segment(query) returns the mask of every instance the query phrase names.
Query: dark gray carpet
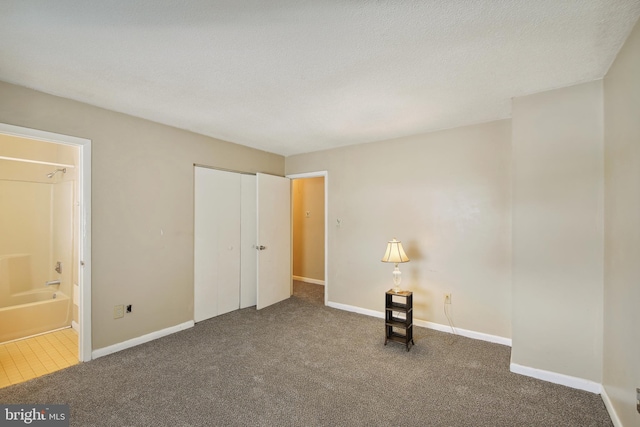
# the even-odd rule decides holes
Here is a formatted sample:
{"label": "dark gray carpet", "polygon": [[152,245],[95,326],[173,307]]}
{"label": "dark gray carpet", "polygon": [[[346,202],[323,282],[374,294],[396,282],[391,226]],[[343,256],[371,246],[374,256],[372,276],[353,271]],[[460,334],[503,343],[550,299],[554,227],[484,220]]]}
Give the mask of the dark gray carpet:
{"label": "dark gray carpet", "polygon": [[383,320],[329,308],[322,306],[322,286],[296,283],[294,297],[261,311],[245,309],[198,323],[194,328],[133,348],[27,382],[0,390],[0,403],[70,403],[72,426],[492,426],[612,426],[600,396],[509,373],[510,348],[421,328],[414,329],[415,345],[408,353],[401,344],[391,343],[385,346]]}

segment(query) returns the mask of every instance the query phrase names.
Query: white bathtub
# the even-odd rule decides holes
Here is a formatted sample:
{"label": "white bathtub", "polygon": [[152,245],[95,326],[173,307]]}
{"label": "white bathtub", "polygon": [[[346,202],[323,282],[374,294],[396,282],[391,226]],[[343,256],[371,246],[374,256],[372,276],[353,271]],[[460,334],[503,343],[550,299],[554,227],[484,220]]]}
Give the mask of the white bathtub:
{"label": "white bathtub", "polygon": [[0,309],[0,343],[66,327],[71,325],[71,302],[68,296],[61,292],[54,289],[56,286],[10,295],[8,299],[3,300]]}

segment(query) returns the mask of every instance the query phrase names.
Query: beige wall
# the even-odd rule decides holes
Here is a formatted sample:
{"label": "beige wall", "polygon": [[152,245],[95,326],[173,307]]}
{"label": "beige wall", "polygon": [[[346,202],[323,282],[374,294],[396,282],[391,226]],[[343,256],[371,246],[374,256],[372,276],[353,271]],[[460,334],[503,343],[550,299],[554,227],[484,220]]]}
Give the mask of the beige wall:
{"label": "beige wall", "polygon": [[603,382],[605,390],[624,426],[640,425],[640,414],[636,413],[635,388],[640,386],[640,176],[640,23],[637,23],[604,80],[605,152],[605,251],[604,311],[604,345]]}
{"label": "beige wall", "polygon": [[512,362],[520,365],[600,382],[602,358],[603,233],[603,142],[602,81],[584,84],[514,99],[512,124],[513,130],[513,323]]}
{"label": "beige wall", "polygon": [[[92,140],[92,326],[93,348],[97,349],[188,321],[193,319],[193,167],[195,163],[249,172],[263,172],[282,175],[284,171],[284,157],[241,146],[9,84],[0,82],[0,122],[85,138]],[[117,304],[133,304],[133,313],[122,319],[113,320],[113,306]]]}
{"label": "beige wall", "polygon": [[445,324],[447,320],[443,313],[443,293],[452,293],[452,313],[455,327],[511,338],[510,165],[510,122],[506,120],[427,134],[289,157],[285,160],[287,174],[328,170],[329,260],[328,301],[384,312],[384,292],[392,287],[393,265],[380,262],[388,240],[395,237],[401,240],[411,261],[400,266],[403,276],[402,287],[414,291],[415,318]]}
{"label": "beige wall", "polygon": [[292,183],[293,239],[293,275],[316,280],[324,281],[324,245],[325,223],[324,188],[324,177],[316,177],[314,178],[294,179]]}

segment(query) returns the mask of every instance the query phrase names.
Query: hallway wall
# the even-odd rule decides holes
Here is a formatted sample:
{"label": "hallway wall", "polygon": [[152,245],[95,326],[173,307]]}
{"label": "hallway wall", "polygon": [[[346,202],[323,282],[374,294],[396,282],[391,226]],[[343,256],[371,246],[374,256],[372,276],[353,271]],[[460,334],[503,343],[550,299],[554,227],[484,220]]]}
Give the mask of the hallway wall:
{"label": "hallway wall", "polygon": [[324,240],[325,234],[324,177],[297,179],[292,180],[293,210],[292,214],[293,230],[293,276],[311,279],[324,282],[325,264],[325,255]]}

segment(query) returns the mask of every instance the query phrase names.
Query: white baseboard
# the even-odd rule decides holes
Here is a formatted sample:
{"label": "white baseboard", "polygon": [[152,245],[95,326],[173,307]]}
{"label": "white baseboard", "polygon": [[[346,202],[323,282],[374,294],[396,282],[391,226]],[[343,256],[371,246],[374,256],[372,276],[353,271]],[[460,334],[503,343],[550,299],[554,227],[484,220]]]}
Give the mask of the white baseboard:
{"label": "white baseboard", "polygon": [[[488,334],[464,329],[459,328],[455,328],[455,334],[466,337],[504,345],[511,346],[512,344],[512,339]],[[328,302],[327,305],[334,308],[366,315],[379,318],[384,318],[384,313],[378,311],[366,309],[360,307],[343,304],[332,302]],[[449,333],[453,333],[453,332],[450,326],[427,321],[414,319],[414,325]]]}
{"label": "white baseboard", "polygon": [[[512,345],[512,339],[508,338],[484,333],[455,327],[455,334],[458,335],[470,338],[499,344],[511,347]],[[415,325],[437,330],[442,332],[453,333],[451,326],[420,320],[414,320]]]}
{"label": "white baseboard", "polygon": [[72,321],[71,324],[72,329],[73,329],[78,333],[80,333],[80,327],[78,323],[74,321]]}
{"label": "white baseboard", "polygon": [[373,310],[365,309],[360,307],[354,306],[328,301],[326,305],[333,308],[339,309],[345,311],[353,312],[379,318],[384,318],[384,313]]}
{"label": "white baseboard", "polygon": [[510,370],[511,372],[527,376],[549,382],[562,385],[576,389],[587,391],[596,394],[602,394],[602,388],[601,384],[588,380],[549,371],[524,366],[514,363],[510,363]]}
{"label": "white baseboard", "polygon": [[189,321],[184,323],[160,330],[138,337],[119,343],[92,351],[92,360],[101,357],[120,351],[169,335],[192,327],[194,326],[194,321]]}
{"label": "white baseboard", "polygon": [[324,280],[321,280],[303,277],[301,276],[294,276],[296,275],[292,276],[293,280],[301,281],[307,283],[315,284],[324,286],[325,284]]}
{"label": "white baseboard", "polygon": [[606,389],[603,385],[601,388],[601,396],[607,410],[614,426],[615,427],[624,427],[607,393],[606,394]]}

